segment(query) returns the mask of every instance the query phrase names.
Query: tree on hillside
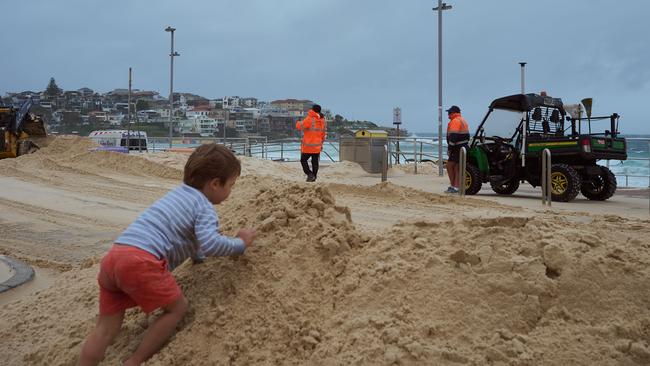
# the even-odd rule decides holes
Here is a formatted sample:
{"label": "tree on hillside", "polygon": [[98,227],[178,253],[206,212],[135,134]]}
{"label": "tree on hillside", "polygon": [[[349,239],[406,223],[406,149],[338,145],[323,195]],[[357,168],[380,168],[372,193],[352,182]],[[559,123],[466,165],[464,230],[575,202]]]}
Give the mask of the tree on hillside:
{"label": "tree on hillside", "polygon": [[151,109],[149,104],[148,101],[147,101],[143,99],[138,99],[135,106],[137,112],[138,111],[147,110]]}
{"label": "tree on hillside", "polygon": [[60,89],[56,83],[55,79],[52,77],[50,80],[45,92],[46,95],[52,97],[60,95],[62,93],[62,89]]}

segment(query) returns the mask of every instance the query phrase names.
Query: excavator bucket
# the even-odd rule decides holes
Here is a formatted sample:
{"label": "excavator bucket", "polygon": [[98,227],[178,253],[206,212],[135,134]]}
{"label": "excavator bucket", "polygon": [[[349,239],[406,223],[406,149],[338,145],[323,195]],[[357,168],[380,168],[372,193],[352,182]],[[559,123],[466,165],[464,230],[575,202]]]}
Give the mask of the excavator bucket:
{"label": "excavator bucket", "polygon": [[14,130],[18,136],[23,131],[30,136],[38,137],[42,137],[46,136],[46,132],[45,127],[43,120],[39,117],[34,116],[29,113],[30,107],[31,109],[33,103],[31,99],[25,101],[17,113],[15,121],[16,125],[14,128]]}
{"label": "excavator bucket", "polygon": [[24,103],[19,109],[9,108],[0,108],[0,159],[5,158],[14,158],[21,155],[28,154],[48,145],[51,139],[47,134],[45,123],[41,117],[35,116],[29,113],[32,103],[31,99]]}
{"label": "excavator bucket", "polygon": [[44,137],[47,135],[44,122],[40,117],[28,115],[23,123],[23,131],[27,133],[30,137]]}

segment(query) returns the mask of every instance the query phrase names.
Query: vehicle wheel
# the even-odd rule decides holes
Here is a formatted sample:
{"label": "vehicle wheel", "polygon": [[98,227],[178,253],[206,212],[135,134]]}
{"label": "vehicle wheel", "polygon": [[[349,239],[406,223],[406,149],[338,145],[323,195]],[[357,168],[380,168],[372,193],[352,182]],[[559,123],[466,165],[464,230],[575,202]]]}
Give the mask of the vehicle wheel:
{"label": "vehicle wheel", "polygon": [[505,195],[510,195],[517,191],[518,188],[520,183],[518,179],[514,178],[510,180],[503,183],[495,183],[491,182],[491,186],[494,192],[498,194]]}
{"label": "vehicle wheel", "polygon": [[465,195],[473,195],[477,194],[480,190],[482,186],[481,174],[478,168],[468,163],[466,166],[465,178],[464,182],[465,186]]}
{"label": "vehicle wheel", "polygon": [[581,180],[576,170],[572,167],[566,164],[553,164],[551,168],[551,177],[552,199],[554,201],[568,202],[574,199],[580,191]]}
{"label": "vehicle wheel", "polygon": [[607,167],[599,166],[601,173],[596,176],[588,176],[582,181],[581,192],[584,196],[590,200],[597,200],[601,201],[606,200],[614,194],[617,188],[617,182],[615,176]]}

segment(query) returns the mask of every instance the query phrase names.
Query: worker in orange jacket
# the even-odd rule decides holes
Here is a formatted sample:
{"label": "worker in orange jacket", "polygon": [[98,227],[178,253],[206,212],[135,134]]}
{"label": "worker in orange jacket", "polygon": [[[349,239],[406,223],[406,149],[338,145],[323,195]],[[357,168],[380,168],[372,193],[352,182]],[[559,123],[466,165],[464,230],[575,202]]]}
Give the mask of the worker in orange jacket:
{"label": "worker in orange jacket", "polygon": [[[319,158],[323,143],[326,137],[326,123],[323,114],[321,113],[321,105],[315,104],[309,111],[307,116],[301,121],[297,121],[296,125],[296,129],[301,130],[303,134],[301,145],[301,164],[304,172],[307,176],[307,182],[315,182],[319,166]],[[309,168],[308,161],[311,157],[312,169]]]}
{"label": "worker in orange jacket", "polygon": [[451,186],[444,193],[457,193],[459,188],[459,179],[458,175],[460,151],[461,147],[467,148],[470,136],[469,131],[469,127],[467,122],[461,115],[460,107],[454,105],[447,110],[450,121],[447,127],[447,137],[448,151],[447,170]]}

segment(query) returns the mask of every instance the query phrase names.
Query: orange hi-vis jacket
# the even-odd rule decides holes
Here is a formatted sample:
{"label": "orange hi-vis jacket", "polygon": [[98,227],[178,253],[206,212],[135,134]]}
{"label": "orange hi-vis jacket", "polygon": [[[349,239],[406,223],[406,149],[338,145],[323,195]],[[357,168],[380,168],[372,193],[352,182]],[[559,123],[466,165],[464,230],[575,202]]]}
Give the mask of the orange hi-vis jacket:
{"label": "orange hi-vis jacket", "polygon": [[447,127],[447,140],[448,146],[458,146],[463,145],[468,143],[470,138],[469,129],[468,123],[466,121],[461,115],[460,113],[451,113],[450,116],[450,121]]}
{"label": "orange hi-vis jacket", "polygon": [[296,122],[296,129],[302,130],[303,134],[301,145],[301,153],[318,154],[321,152],[322,146],[326,136],[326,124],[325,119],[320,117],[318,113],[310,109],[307,116],[304,120]]}

